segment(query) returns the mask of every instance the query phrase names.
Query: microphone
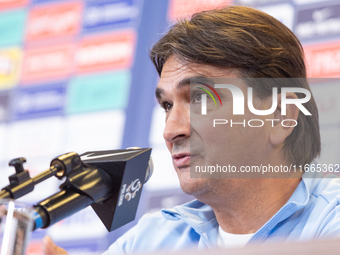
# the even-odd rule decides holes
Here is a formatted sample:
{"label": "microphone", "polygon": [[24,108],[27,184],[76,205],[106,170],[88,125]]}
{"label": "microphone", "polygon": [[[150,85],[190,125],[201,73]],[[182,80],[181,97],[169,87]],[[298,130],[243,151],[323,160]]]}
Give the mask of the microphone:
{"label": "microphone", "polygon": [[150,157],[151,149],[144,149],[135,147],[124,150],[94,151],[85,153],[81,155],[74,153],[69,153],[67,159],[63,158],[63,155],[51,161],[51,166],[57,166],[64,170],[58,172],[60,178],[67,176],[66,181],[60,186],[61,190],[53,195],[34,205],[35,211],[35,219],[34,230],[40,228],[46,228],[55,223],[81,210],[90,205],[94,210],[108,230],[112,231],[134,220],[138,205],[143,185],[149,180],[153,172],[153,163]]}

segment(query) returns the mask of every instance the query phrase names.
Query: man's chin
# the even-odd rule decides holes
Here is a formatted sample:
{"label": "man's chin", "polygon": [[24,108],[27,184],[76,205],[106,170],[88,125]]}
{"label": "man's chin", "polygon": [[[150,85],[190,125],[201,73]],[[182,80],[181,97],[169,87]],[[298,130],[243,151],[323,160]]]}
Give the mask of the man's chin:
{"label": "man's chin", "polygon": [[192,178],[188,177],[190,178],[184,179],[186,180],[180,179],[180,185],[183,192],[189,195],[192,195],[196,197],[196,198],[202,195],[203,194],[208,192],[209,188],[209,187],[206,182],[207,180],[203,178]]}

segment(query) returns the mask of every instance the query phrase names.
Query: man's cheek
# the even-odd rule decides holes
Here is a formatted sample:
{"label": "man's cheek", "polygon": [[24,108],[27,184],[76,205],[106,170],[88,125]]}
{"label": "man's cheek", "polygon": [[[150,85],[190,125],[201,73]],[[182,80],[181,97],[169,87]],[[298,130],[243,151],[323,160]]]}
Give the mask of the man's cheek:
{"label": "man's cheek", "polygon": [[167,142],[165,142],[167,147],[171,154],[172,151],[173,143]]}

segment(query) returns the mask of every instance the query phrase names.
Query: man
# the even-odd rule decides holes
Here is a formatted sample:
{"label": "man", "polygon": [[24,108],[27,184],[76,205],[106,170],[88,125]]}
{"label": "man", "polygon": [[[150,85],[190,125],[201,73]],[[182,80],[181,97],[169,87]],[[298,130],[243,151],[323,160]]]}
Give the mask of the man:
{"label": "man", "polygon": [[[248,92],[247,78],[266,78],[300,78],[299,87],[310,90],[305,80],[306,74],[302,48],[298,40],[292,32],[277,20],[262,12],[246,7],[234,6],[223,9],[204,12],[195,14],[190,21],[184,20],[173,26],[153,48],[150,55],[160,76],[160,80],[156,90],[156,96],[166,115],[166,126],[164,132],[164,138],[172,157],[174,166],[184,192],[195,196],[197,200],[156,214],[143,216],[137,225],[110,246],[105,255],[112,254],[153,251],[158,250],[170,250],[241,246],[248,244],[261,244],[276,241],[286,242],[328,237],[335,237],[340,234],[339,213],[340,183],[337,179],[317,178],[323,175],[314,174],[309,164],[320,154],[320,140],[317,109],[313,97],[303,105],[311,115],[302,114],[295,104],[285,104],[286,109],[281,108],[281,89],[285,86],[298,86],[285,83],[278,86],[277,106],[272,113],[262,116],[257,116],[247,108],[242,116],[232,115],[233,100],[228,90],[217,90],[222,99],[220,106],[216,107],[208,101],[208,112],[203,122],[200,110],[204,94],[194,94],[197,79],[211,80],[222,79],[243,81],[235,85],[245,96]],[[217,164],[227,166],[228,164],[240,169],[245,166],[295,166],[296,171],[290,171],[281,175],[289,178],[262,178],[255,172],[255,178],[190,178],[190,168],[197,165],[206,166]],[[254,87],[254,107],[259,110],[267,110],[273,105],[272,86],[264,83]],[[247,121],[256,118],[265,124],[258,128],[247,127],[240,125],[227,128],[220,126],[212,129],[211,120],[222,117],[226,119],[233,119],[234,123],[242,123],[243,118]],[[63,250],[52,243],[48,236],[44,241],[45,254],[62,254]],[[300,93],[287,92],[285,98],[294,100],[305,96]],[[278,121],[267,122],[267,118]]]}

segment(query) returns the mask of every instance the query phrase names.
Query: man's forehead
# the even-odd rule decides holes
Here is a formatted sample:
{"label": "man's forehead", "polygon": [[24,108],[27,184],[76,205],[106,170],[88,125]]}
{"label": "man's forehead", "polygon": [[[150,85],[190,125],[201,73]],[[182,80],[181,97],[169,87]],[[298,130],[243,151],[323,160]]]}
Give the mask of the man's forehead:
{"label": "man's forehead", "polygon": [[180,76],[191,75],[205,77],[222,77],[228,75],[235,72],[236,70],[232,68],[229,68],[215,65],[191,62],[180,59],[176,56],[172,56],[164,63],[161,74],[161,78],[168,78],[169,76],[173,78],[174,75]]}
{"label": "man's forehead", "polygon": [[190,85],[190,81],[195,83],[195,80],[204,80],[208,83],[212,82],[214,78],[239,78],[239,71],[235,69],[210,65],[206,64],[192,63],[181,60],[173,55],[165,62],[157,88],[159,90],[163,90],[170,86],[174,86],[179,89],[186,85]]}

